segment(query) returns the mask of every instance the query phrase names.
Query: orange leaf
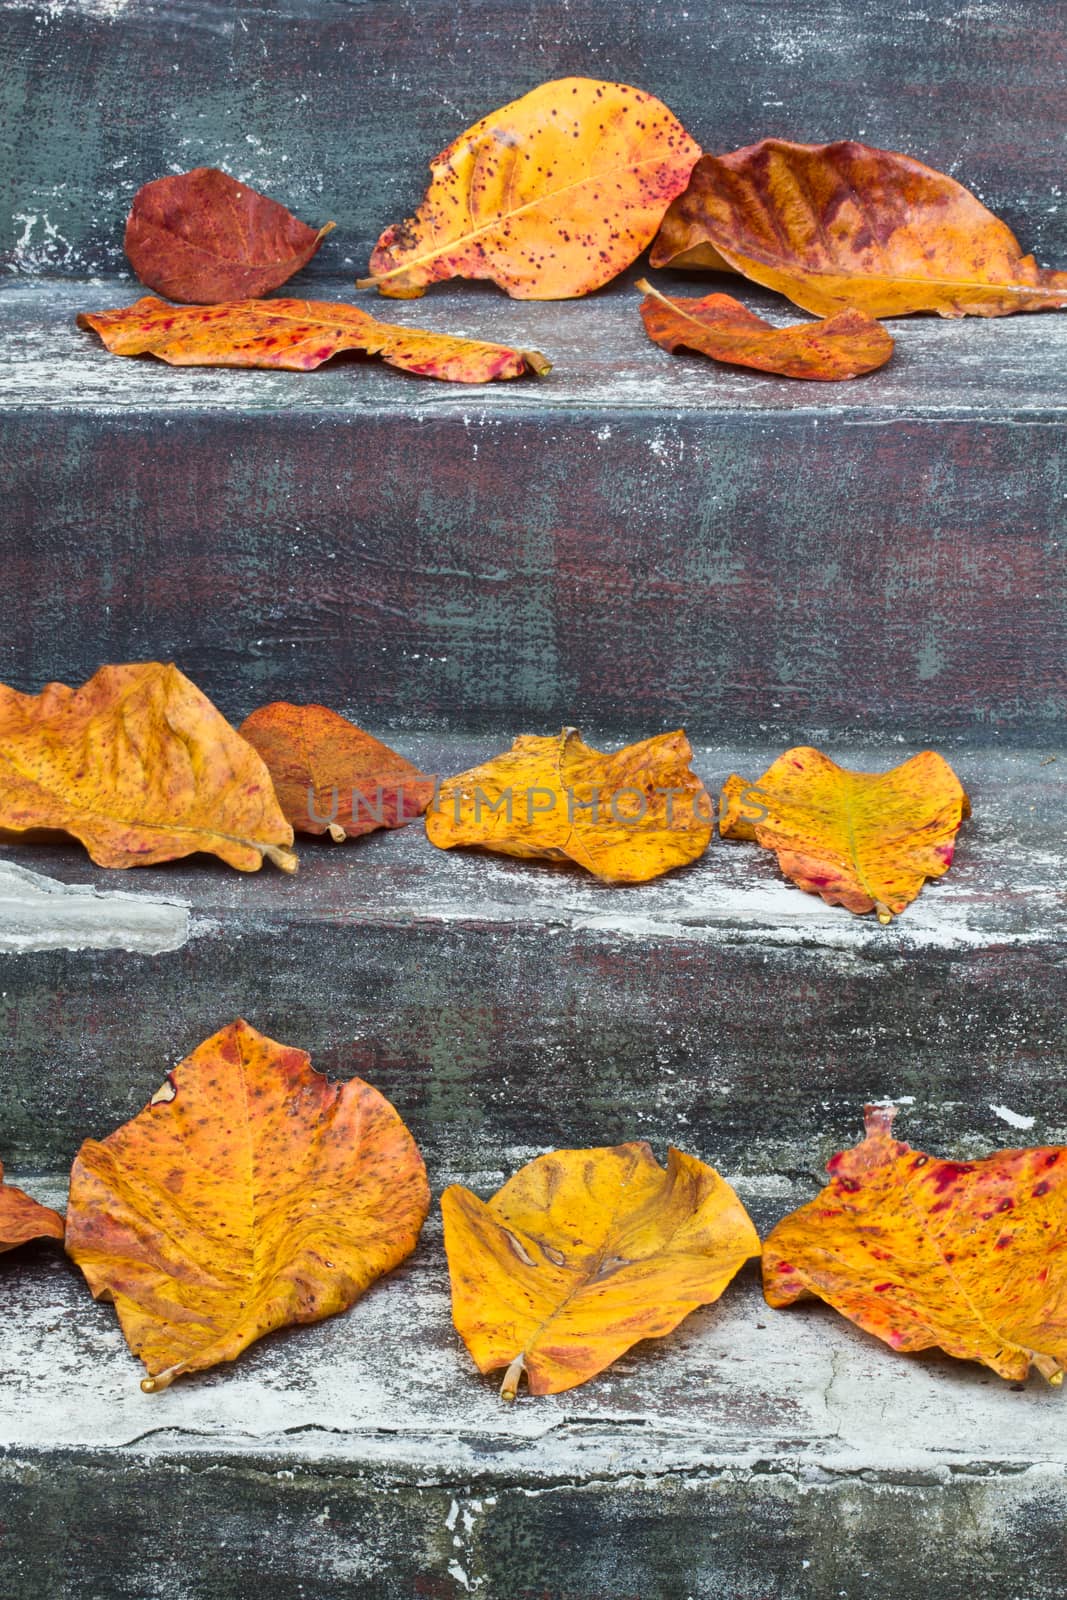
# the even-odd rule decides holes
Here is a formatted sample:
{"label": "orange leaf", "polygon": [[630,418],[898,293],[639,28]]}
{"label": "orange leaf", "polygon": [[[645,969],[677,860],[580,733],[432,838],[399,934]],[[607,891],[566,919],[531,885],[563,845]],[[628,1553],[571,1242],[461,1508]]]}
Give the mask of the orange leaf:
{"label": "orange leaf", "polygon": [[660,735],[607,755],[584,744],[577,730],[565,728],[559,737],[519,736],[507,752],[442,784],[436,804],[427,815],[427,835],[437,847],[476,846],[522,858],[572,860],[607,882],[642,883],[702,856],[713,833],[713,808],[700,780],[688,769],[693,752],[682,731]]}
{"label": "orange leaf", "polygon": [[926,879],[945,874],[953,858],[956,834],[963,819],[970,815],[969,799],[948,763],[934,751],[924,751],[884,774],[863,773],[840,767],[817,749],[797,746],[781,755],[755,785],[734,774],[725,781],[720,800],[720,832],[724,838],[753,840],[776,852],[781,870],[803,889],[859,914],[877,910],[879,922],[887,923],[916,897]]}
{"label": "orange leaf", "polygon": [[136,193],[125,231],[125,251],[139,279],[149,287],[180,302],[209,303],[259,297],[288,280],[309,261],[334,226],[332,222],[315,232],[280,205],[215,168],[204,167],[147,183]]}
{"label": "orange leaf", "polygon": [[815,1295],[899,1351],[911,1352],[938,1346],[954,1357],[979,1361],[1006,1379],[1025,1380],[1032,1365],[1054,1384],[1062,1383],[1067,1358],[1067,1147],[1002,1151],[977,1161],[952,1162],[916,1152],[891,1136],[892,1108],[867,1107],[865,1141],[829,1161],[830,1183],[814,1200],[782,1220],[772,1231],[763,1248],[764,1293],[771,1306],[784,1307],[805,1296]]}
{"label": "orange leaf", "polygon": [[387,364],[423,376],[468,384],[550,371],[550,363],[538,353],[391,325],[378,321],[357,308],[339,303],[287,299],[253,300],[212,306],[178,307],[147,295],[131,306],[101,313],[79,313],[78,326],[95,331],[111,352],[126,356],[151,354],[172,365],[311,370],[341,351],[353,350],[380,355]]}
{"label": "orange leaf", "polygon": [[282,811],[297,831],[320,836],[328,831],[336,843],[380,828],[397,828],[423,813],[432,798],[436,782],[395,752],[335,712],[319,705],[300,706],[276,701],[252,713],[238,731],[259,753],[269,770]]}
{"label": "orange leaf", "polygon": [[289,848],[294,832],[278,807],[269,773],[257,753],[229,725],[208,699],[173,665],[148,663],[104,666],[78,691],[54,682],[34,697],[0,685],[0,833],[32,840],[35,834],[61,832],[80,840],[97,866],[111,867],[148,865],[205,851],[246,872],[259,869],[265,856],[285,871],[295,872],[298,860]]}
{"label": "orange leaf", "polygon": [[414,218],[385,229],[370,260],[371,277],[359,282],[395,297],[417,297],[430,284],[455,277],[491,279],[515,298],[547,300],[582,296],[610,281],[649,244],[669,203],[683,190],[700,151],[670,111],[654,97],[628,86],[576,77],[548,82],[476,123],[431,162],[432,181]]}
{"label": "orange leaf", "polygon": [[46,1237],[63,1240],[65,1231],[63,1219],[58,1213],[36,1201],[20,1189],[5,1182],[3,1178],[3,1167],[0,1163],[0,1253],[10,1250],[25,1242]]}
{"label": "orange leaf", "polygon": [[859,311],[848,310],[826,321],[779,328],[756,315],[732,297],[716,293],[700,299],[665,297],[642,278],[635,285],[647,295],[639,308],[650,339],[672,352],[683,346],[719,361],[760,369],[792,378],[831,381],[848,379],[881,368],[893,353],[894,341],[876,320]]}
{"label": "orange leaf", "polygon": [[959,183],[907,156],[850,141],[810,146],[770,138],[722,157],[704,155],[694,168],[689,188],[670,208],[651,253],[652,266],[715,266],[721,261],[821,317],[854,307],[880,318],[926,311],[947,316],[998,316],[1020,311],[1054,310],[1067,306],[1067,273],[1037,267],[1032,256],[1024,256],[1012,232]]}
{"label": "orange leaf", "polygon": [[539,1157],[518,1171],[487,1204],[459,1185],[446,1188],[441,1200],[451,1283],[454,1322],[481,1373],[507,1368],[501,1394],[512,1400],[524,1371],[532,1394],[560,1393],[589,1380],[641,1339],[665,1336],[696,1307],[716,1301],[747,1258],[760,1254],[759,1237],[734,1191],[711,1167],[671,1147],[664,1171],[645,1142],[608,1148],[559,1151]]}
{"label": "orange leaf", "polygon": [[73,1165],[66,1244],[97,1298],[113,1299],[127,1344],[146,1366],[145,1392],[165,1389],[176,1376],[230,1360],[274,1328],[317,1321],[345,1310],[377,1279],[411,1254],[428,1209],[429,1193],[422,1159],[410,1134],[391,1104],[360,1078],[336,1085],[314,1071],[305,1052],[280,1045],[239,1020],[208,1039],[175,1069],[144,1111],[101,1142],[85,1141]]}

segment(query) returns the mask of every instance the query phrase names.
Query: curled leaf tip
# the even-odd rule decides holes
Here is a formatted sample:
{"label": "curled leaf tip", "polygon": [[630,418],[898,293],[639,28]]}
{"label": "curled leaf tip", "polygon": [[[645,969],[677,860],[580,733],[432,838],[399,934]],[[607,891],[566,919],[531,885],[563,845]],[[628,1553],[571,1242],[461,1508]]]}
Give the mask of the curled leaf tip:
{"label": "curled leaf tip", "polygon": [[868,1137],[881,1135],[890,1136],[893,1123],[900,1108],[893,1102],[867,1104],[864,1109],[865,1130]]}

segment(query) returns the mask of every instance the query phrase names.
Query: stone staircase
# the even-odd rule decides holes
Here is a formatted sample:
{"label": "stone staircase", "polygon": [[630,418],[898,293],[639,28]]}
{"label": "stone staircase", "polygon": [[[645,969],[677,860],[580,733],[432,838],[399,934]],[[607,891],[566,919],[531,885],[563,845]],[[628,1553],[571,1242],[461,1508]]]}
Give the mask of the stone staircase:
{"label": "stone staircase", "polygon": [[[78,848],[0,849],[0,1155],[12,1177],[57,1204],[76,1146],[138,1111],[170,1065],[235,1015],[309,1052],[323,1071],[364,1075],[394,1101],[423,1148],[434,1192],[456,1179],[487,1193],[540,1149],[644,1137],[712,1160],[736,1185],[762,1232],[817,1190],[826,1157],[859,1137],[865,1099],[895,1097],[909,1141],[963,1158],[1016,1142],[1067,1142],[1067,899],[1064,895],[1067,673],[1067,318],[900,322],[890,367],[848,386],[799,385],[663,354],[643,338],[629,280],[588,301],[541,306],[462,284],[387,307],[390,318],[537,347],[556,363],[547,380],[462,391],[343,359],[312,375],[185,371],[109,357],[73,316],[133,299],[120,248],[126,203],[144,179],[210,160],[337,229],[299,283],[323,298],[347,298],[379,227],[412,209],[430,156],[474,118],[544,79],[575,71],[636,82],[663,96],[698,139],[722,150],[772,132],[813,139],[851,134],[917,154],[970,183],[1048,263],[1067,262],[1062,170],[1067,5],[721,4],[403,4],[401,0],[0,0],[0,99],[9,277],[0,284],[4,603],[0,680],[34,691],[50,678],[80,684],[103,660],[174,659],[234,721],[270,698],[323,700],[443,775],[567,722],[605,745],[685,724],[711,790],[732,770],[755,776],[789,742],[817,742],[852,766],[884,767],[927,745],[951,759],[975,804],[952,869],[887,930],[799,893],[759,850],[716,842],[697,866],[639,889],[612,889],[565,870],[431,849],[418,826],[342,848],[306,841],[299,875],[236,875],[206,857],[127,875],[96,870]],[[1062,1393],[937,1356],[898,1357],[821,1306],[770,1312],[749,1268],[722,1300],[572,1394],[503,1406],[452,1332],[439,1224],[432,1215],[414,1258],[338,1320],[265,1339],[234,1365],[146,1398],[114,1318],[52,1247],[0,1257],[0,1594],[13,1600],[223,1600],[266,1593],[396,1600],[888,1600],[922,1590],[946,1600],[1040,1600],[1063,1592],[1067,1459]],[[788,307],[745,287],[746,303],[788,321]]]}

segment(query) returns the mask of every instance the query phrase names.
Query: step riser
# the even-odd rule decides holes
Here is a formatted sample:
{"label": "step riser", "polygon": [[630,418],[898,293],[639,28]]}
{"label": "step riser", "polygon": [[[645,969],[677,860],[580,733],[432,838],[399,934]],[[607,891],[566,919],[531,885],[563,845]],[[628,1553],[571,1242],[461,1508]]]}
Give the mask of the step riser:
{"label": "step riser", "polygon": [[103,660],[174,659],[235,719],[274,697],[351,707],[376,728],[540,730],[586,721],[634,737],[681,723],[695,736],[803,740],[829,729],[922,742],[1050,739],[1067,716],[1067,541],[1063,533],[1067,485],[1058,431],[1039,425],[918,422],[866,427],[834,417],[584,416],[548,410],[514,418],[408,415],[177,417],[155,423],[15,415],[4,421],[5,527],[0,546],[9,592],[19,594],[0,641],[1,678],[34,692],[50,678],[78,684]]}

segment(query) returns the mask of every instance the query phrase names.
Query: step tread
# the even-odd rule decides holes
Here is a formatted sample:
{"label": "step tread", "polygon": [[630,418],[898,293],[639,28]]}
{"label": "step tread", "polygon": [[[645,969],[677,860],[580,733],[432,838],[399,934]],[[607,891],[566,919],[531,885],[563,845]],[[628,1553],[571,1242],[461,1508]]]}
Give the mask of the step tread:
{"label": "step tread", "polygon": [[[515,302],[486,285],[452,284],[416,302],[389,301],[355,290],[351,279],[297,278],[286,288],[290,294],[351,301],[385,320],[540,350],[555,364],[548,377],[476,386],[448,384],[415,378],[375,362],[341,358],[310,374],[175,369],[153,359],[125,360],[110,355],[93,335],[74,326],[77,312],[131,304],[143,290],[126,280],[11,280],[0,286],[0,408],[9,411],[44,409],[135,416],[214,411],[349,417],[384,411],[414,419],[452,414],[474,424],[515,414],[649,412],[666,420],[674,414],[813,416],[876,424],[897,420],[1062,421],[1067,414],[1067,393],[1061,380],[1067,357],[1067,316],[1035,315],[1001,319],[915,317],[890,324],[898,347],[887,368],[846,384],[801,383],[707,361],[697,355],[673,356],[655,346],[642,331],[633,271],[601,293],[581,302]],[[807,319],[784,300],[732,276],[659,273],[654,280],[666,294],[732,293],[777,324]],[[665,431],[658,447],[667,456],[673,443]]]}
{"label": "step tread", "polygon": [[[235,919],[246,928],[324,921],[342,927],[452,924],[486,931],[522,923],[553,933],[582,931],[610,941],[627,940],[803,945],[882,953],[1023,945],[1062,938],[1067,930],[1067,845],[1063,825],[1067,786],[1067,754],[1013,749],[948,752],[973,802],[973,816],[962,827],[954,864],[946,876],[926,885],[915,902],[887,928],[824,903],[784,880],[771,853],[715,838],[701,861],[648,884],[629,887],[602,884],[576,867],[519,861],[478,851],[436,850],[419,823],[338,846],[308,836],[298,840],[302,868],[291,878],[266,865],[257,875],[239,874],[205,856],[124,873],[95,868],[78,846],[0,846],[0,949],[6,924],[14,930],[7,948],[34,948],[18,914],[38,916],[42,947],[47,947],[50,925],[71,910],[64,898],[28,893],[19,876],[1,872],[5,865],[104,893],[97,910],[82,903],[70,946],[92,941],[94,921],[105,945],[128,936],[139,949],[128,896],[189,910],[188,935],[217,931],[221,919]],[[502,747],[491,739],[447,739],[386,734],[425,771],[448,776],[486,760]],[[692,763],[714,796],[731,771],[756,780],[780,749],[699,747]],[[879,772],[905,759],[911,750],[829,747],[828,752],[845,765]],[[164,917],[158,923],[164,949],[173,926]]]}

